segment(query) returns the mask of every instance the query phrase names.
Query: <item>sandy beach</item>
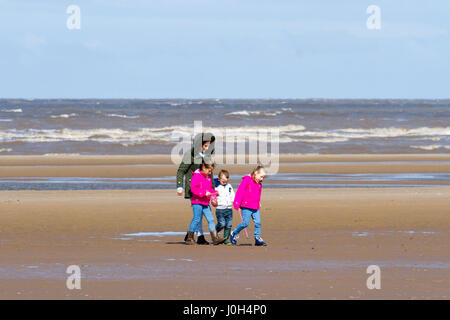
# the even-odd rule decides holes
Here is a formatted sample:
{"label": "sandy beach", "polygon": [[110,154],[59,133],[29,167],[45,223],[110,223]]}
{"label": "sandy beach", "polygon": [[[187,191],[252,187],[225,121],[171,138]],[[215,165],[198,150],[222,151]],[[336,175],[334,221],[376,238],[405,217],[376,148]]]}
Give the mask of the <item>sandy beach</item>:
{"label": "sandy beach", "polygon": [[[336,188],[278,189],[264,188],[262,205],[262,232],[268,247],[253,247],[253,226],[249,228],[250,240],[242,232],[238,246],[184,246],[182,240],[192,215],[188,201],[175,195],[174,190],[130,190],[0,191],[0,299],[275,299],[450,299],[450,189],[446,186],[417,188]],[[149,176],[172,175],[177,166],[165,164],[164,159],[120,156],[105,164],[103,157],[74,159],[70,157],[54,158],[39,158],[20,157],[22,162],[0,157],[0,176],[27,176],[64,174],[71,177],[76,174],[125,175]],[[449,172],[448,155],[422,156],[387,156],[377,158],[361,156],[327,157],[300,156],[281,165],[282,169],[328,172],[329,168],[354,172],[389,172],[402,169],[406,172]],[[68,265],[79,265],[82,273],[81,290],[67,290],[66,284]],[[368,290],[366,267],[377,264],[381,269],[381,290]],[[409,161],[409,164],[373,163],[373,161]],[[235,212],[233,222],[234,227],[239,221],[239,215]],[[144,158],[149,166],[139,166]],[[361,162],[356,165],[335,162]],[[242,166],[243,173],[251,167]],[[321,162],[315,166],[308,162]]]}
{"label": "sandy beach", "polygon": [[[130,178],[174,176],[178,167],[172,163],[170,156],[166,155],[106,156],[66,156],[0,156],[0,177],[93,177]],[[286,173],[293,172],[300,173],[450,173],[450,155],[444,154],[372,155],[306,155],[279,155],[279,173]],[[218,170],[224,168],[235,174],[245,174],[251,171],[252,165],[222,164],[218,161]]]}
{"label": "sandy beach", "polygon": [[[114,300],[114,307],[108,309],[116,313],[116,300],[158,300],[144,306],[146,317],[164,311],[164,319],[196,316],[220,317],[222,311],[198,300],[224,300],[231,312],[224,317],[251,316],[286,319],[306,313],[297,300],[450,300],[450,99],[447,85],[450,72],[450,1],[436,1],[431,5],[416,5],[411,1],[338,2],[268,1],[26,1],[2,0],[0,107],[0,300],[23,300],[37,314],[33,300],[50,300],[49,311],[54,313],[54,300]],[[256,238],[253,218],[235,243],[236,227],[250,214],[256,221]],[[253,306],[267,304],[267,312],[242,310],[241,301]],[[217,212],[212,203],[221,209],[236,206],[230,231],[229,211]],[[200,212],[207,245],[197,230]],[[270,300],[282,300],[280,309],[271,308]],[[313,303],[306,303],[319,315],[322,310]],[[283,318],[278,311],[291,313]]]}

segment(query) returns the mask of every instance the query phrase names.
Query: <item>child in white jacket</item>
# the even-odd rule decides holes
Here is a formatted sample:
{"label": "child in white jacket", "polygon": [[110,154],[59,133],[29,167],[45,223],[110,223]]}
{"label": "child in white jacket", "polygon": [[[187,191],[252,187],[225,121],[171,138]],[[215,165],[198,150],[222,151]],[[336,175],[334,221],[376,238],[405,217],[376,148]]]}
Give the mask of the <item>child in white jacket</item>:
{"label": "child in white jacket", "polygon": [[229,238],[231,231],[232,225],[233,203],[235,194],[232,186],[228,182],[229,176],[229,172],[225,170],[220,170],[218,177],[218,184],[215,189],[218,192],[217,199],[218,204],[216,210],[217,223],[216,228],[217,233],[224,228],[224,234],[225,244],[231,244]]}

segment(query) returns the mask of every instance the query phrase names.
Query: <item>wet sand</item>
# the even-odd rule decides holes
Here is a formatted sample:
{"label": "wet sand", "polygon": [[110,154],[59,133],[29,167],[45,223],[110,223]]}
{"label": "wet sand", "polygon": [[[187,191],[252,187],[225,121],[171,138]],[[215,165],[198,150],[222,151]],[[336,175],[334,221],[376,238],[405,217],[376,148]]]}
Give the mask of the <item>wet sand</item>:
{"label": "wet sand", "polygon": [[[175,195],[173,190],[62,191],[0,191],[0,298],[9,299],[282,299],[450,299],[450,190],[447,186],[434,188],[265,189],[263,194],[262,223],[263,237],[270,245],[266,247],[256,247],[241,233],[238,247],[220,246],[186,246],[181,243],[182,234],[170,236],[127,236],[123,234],[143,232],[185,231],[192,215],[187,201]],[[82,274],[81,290],[67,290],[65,269],[70,265],[80,265]],[[381,267],[381,290],[368,290],[366,268],[373,264]],[[233,221],[234,227],[240,221],[236,212]]]}
{"label": "wet sand", "polygon": [[[162,177],[176,175],[177,166],[171,162],[170,156],[163,155],[139,156],[0,156],[0,177],[100,177],[123,178]],[[414,155],[314,155],[280,155],[279,173],[286,173],[390,173],[450,173],[450,154]],[[227,169],[234,174],[246,174],[256,165],[238,165],[222,164],[218,163],[218,169]]]}

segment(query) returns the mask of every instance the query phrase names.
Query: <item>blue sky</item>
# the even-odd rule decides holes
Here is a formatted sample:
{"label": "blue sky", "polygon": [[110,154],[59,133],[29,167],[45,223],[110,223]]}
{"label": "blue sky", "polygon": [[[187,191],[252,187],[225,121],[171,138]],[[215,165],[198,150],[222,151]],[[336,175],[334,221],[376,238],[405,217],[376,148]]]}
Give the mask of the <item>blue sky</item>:
{"label": "blue sky", "polygon": [[[450,2],[445,0],[428,2],[411,0],[381,1],[346,0],[342,1],[257,0],[64,0],[0,0],[0,98],[449,98],[450,52]],[[366,8],[373,3],[381,8],[381,30],[366,29]],[[72,3],[81,8],[81,30],[70,30],[66,28],[67,8]]]}

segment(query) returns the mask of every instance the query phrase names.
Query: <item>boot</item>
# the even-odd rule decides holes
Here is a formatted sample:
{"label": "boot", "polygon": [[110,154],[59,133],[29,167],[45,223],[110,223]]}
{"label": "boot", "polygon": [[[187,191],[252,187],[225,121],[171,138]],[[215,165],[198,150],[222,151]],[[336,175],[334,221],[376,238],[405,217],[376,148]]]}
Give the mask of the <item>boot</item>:
{"label": "boot", "polygon": [[209,242],[205,239],[204,235],[199,235],[201,236],[198,236],[197,240],[197,244],[202,245],[209,245]]}
{"label": "boot", "polygon": [[231,244],[231,240],[230,242],[229,238],[231,231],[231,229],[225,229],[224,232],[224,237],[225,239],[224,244],[228,244],[227,245]]}
{"label": "boot", "polygon": [[210,231],[212,242],[213,240],[213,244],[216,245],[223,243],[226,240],[223,238],[219,237],[216,230],[215,230],[211,232]]}
{"label": "boot", "polygon": [[187,245],[191,245],[195,244],[194,236],[194,232],[189,232],[188,231],[187,236],[185,243]]}
{"label": "boot", "polygon": [[216,230],[218,233],[223,229],[225,228],[223,227],[219,227],[219,224],[216,225]]}

